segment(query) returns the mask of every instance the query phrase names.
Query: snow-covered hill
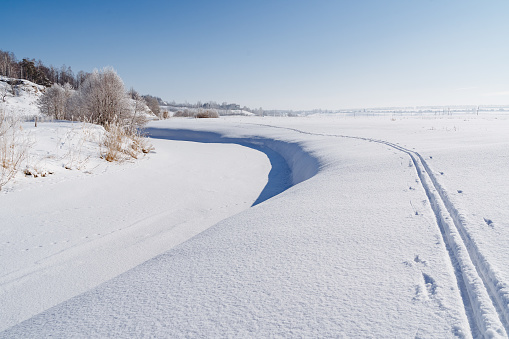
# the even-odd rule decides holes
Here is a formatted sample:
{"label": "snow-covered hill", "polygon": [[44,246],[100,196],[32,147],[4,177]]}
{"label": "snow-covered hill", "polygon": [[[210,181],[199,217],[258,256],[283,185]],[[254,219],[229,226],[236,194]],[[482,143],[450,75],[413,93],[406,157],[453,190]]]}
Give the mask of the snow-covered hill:
{"label": "snow-covered hill", "polygon": [[19,79],[14,79],[0,76],[0,109],[3,109],[6,114],[22,117],[24,119],[29,119],[35,116],[41,117],[40,109],[37,105],[37,100],[41,97],[45,90],[44,86],[36,84],[27,80]]}

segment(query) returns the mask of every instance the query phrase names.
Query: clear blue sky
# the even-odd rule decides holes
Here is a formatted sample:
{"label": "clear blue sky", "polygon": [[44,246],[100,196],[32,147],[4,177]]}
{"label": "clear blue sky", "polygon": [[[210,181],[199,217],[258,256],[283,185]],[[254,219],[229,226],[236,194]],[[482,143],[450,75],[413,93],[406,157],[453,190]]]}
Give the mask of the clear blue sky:
{"label": "clear blue sky", "polygon": [[26,57],[40,59],[47,65],[60,66],[64,63],[75,71],[113,66],[123,79],[127,87],[133,87],[143,94],[152,94],[167,100],[195,102],[202,101],[232,102],[253,107],[295,109],[423,105],[488,104],[509,104],[509,0],[320,0],[158,1],[154,0],[134,1],[83,0],[65,1],[50,1],[2,0],[1,11],[3,29],[0,38],[0,49],[13,52],[19,59]]}

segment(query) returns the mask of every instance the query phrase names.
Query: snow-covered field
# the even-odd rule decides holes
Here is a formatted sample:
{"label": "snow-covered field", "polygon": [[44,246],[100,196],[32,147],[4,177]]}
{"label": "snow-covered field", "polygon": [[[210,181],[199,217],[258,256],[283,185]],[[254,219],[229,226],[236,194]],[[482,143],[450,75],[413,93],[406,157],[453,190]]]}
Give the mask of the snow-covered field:
{"label": "snow-covered field", "polygon": [[216,119],[172,119],[148,124],[156,151],[136,163],[95,167],[89,171],[65,170],[45,178],[21,178],[0,195],[0,301],[0,337],[281,337],[459,338],[506,337],[509,329],[509,213],[508,209],[509,117],[502,114],[445,116],[351,117],[335,116],[301,118],[235,117]]}

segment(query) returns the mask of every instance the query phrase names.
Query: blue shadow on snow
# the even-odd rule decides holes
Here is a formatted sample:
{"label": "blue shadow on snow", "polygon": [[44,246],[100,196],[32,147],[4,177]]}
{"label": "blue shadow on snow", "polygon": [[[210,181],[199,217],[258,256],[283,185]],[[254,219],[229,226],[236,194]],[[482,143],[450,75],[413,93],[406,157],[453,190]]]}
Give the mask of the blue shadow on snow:
{"label": "blue shadow on snow", "polygon": [[265,145],[266,139],[260,138],[232,138],[224,137],[218,133],[203,131],[197,131],[181,129],[147,128],[144,130],[151,138],[160,139],[195,142],[206,143],[221,143],[236,144],[254,149],[264,153],[268,158],[271,165],[271,169],[268,176],[268,182],[252,206],[254,206],[279,194],[292,186],[291,176],[291,172],[290,168],[285,160],[281,155]]}

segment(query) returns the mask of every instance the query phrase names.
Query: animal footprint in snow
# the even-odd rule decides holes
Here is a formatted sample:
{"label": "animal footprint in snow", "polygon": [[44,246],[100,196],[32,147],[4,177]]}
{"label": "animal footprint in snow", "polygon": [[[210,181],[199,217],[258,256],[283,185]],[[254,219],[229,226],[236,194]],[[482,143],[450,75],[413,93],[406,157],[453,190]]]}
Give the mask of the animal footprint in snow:
{"label": "animal footprint in snow", "polygon": [[487,218],[483,218],[485,223],[489,226],[493,227],[495,226],[492,220]]}
{"label": "animal footprint in snow", "polygon": [[422,264],[426,266],[427,266],[427,261],[424,260],[419,257],[419,255],[416,255],[414,258],[414,262]]}

